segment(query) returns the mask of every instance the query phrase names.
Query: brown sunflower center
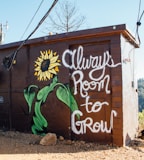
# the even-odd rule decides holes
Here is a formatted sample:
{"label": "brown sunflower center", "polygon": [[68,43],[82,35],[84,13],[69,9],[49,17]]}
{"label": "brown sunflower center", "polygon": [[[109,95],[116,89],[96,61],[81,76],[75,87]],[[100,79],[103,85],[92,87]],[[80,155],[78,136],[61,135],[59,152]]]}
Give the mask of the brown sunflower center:
{"label": "brown sunflower center", "polygon": [[50,64],[50,60],[48,59],[44,60],[43,61],[41,64],[41,71],[44,72],[48,70]]}

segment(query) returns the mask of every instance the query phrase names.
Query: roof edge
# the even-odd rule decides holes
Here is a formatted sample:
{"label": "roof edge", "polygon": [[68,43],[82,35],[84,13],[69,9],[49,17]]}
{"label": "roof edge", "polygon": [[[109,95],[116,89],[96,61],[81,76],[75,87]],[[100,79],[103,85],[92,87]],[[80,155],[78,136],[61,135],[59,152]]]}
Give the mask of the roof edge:
{"label": "roof edge", "polygon": [[[137,48],[139,48],[139,45],[134,37],[130,31],[126,28],[126,24],[121,24],[119,25],[115,25],[102,27],[89,29],[76,31],[72,32],[57,34],[45,36],[36,38],[30,39],[25,43],[25,45],[32,44],[40,43],[44,42],[45,43],[49,41],[53,42],[54,41],[60,41],[72,39],[87,37],[96,36],[96,37],[105,36],[116,34],[123,34],[126,39]],[[6,44],[0,45],[0,49],[3,49],[12,47],[16,47],[20,45],[24,41],[20,41],[18,42],[14,42]]]}

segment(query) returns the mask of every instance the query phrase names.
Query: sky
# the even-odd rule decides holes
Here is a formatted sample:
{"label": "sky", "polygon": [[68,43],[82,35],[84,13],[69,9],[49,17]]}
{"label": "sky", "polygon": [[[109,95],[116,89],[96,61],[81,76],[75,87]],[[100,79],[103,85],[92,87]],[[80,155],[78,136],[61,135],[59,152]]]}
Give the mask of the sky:
{"label": "sky", "polygon": [[[139,7],[140,0],[68,0],[73,3],[74,3],[78,10],[81,15],[85,16],[86,19],[85,24],[81,29],[96,28],[107,26],[122,24],[126,24],[130,32],[135,36],[136,29],[136,25],[138,14],[141,15],[144,9],[144,1],[141,0],[141,6]],[[26,39],[29,35],[34,29],[50,7],[54,0],[43,0],[41,7],[35,17],[32,23],[25,34],[24,33],[30,21],[34,15],[42,0],[23,0],[25,1],[17,0],[1,0],[0,8],[0,23],[3,27],[4,36],[4,40],[3,44],[15,42]],[[136,61],[135,69],[135,73],[137,78],[144,78],[144,15],[141,20],[141,25],[139,28],[139,33],[141,41],[140,48],[136,49],[135,56],[135,63]],[[46,19],[40,27],[34,34],[31,38],[41,37],[47,35],[46,28],[48,24]],[[59,0],[55,7],[57,7],[58,3],[61,3],[65,0]],[[8,30],[5,26],[8,21]]]}

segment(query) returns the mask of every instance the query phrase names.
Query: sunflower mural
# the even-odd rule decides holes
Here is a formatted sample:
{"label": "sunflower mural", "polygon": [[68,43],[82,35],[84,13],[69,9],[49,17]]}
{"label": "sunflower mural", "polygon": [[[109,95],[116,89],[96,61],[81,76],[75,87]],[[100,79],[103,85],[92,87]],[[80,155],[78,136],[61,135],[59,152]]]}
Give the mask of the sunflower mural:
{"label": "sunflower mural", "polygon": [[[52,50],[46,50],[44,51],[40,51],[40,55],[36,60],[34,63],[34,76],[36,76],[38,81],[48,81],[51,79],[53,80],[47,85],[40,89],[38,86],[33,84],[24,89],[24,96],[29,108],[29,114],[31,114],[33,105],[34,103],[33,123],[32,128],[31,126],[32,133],[36,134],[43,135],[45,134],[48,127],[48,123],[46,119],[42,114],[41,112],[41,108],[42,104],[46,103],[46,102],[48,95],[55,91],[57,99],[66,105],[65,106],[69,107],[70,111],[73,112],[78,109],[78,105],[73,95],[72,89],[70,87],[69,83],[65,84],[59,82],[58,78],[59,66],[61,66],[59,58],[59,55],[57,55],[57,52],[53,52]],[[80,119],[80,115],[77,115],[77,118]]]}
{"label": "sunflower mural", "polygon": [[37,76],[37,80],[42,81],[46,81],[51,79],[51,77],[52,79],[55,74],[56,76],[58,71],[59,73],[59,69],[58,66],[60,66],[60,60],[57,58],[59,57],[56,52],[54,52],[51,50],[46,51],[48,50],[44,51],[40,51],[41,54],[40,57],[39,56],[35,62],[35,71],[34,75]]}

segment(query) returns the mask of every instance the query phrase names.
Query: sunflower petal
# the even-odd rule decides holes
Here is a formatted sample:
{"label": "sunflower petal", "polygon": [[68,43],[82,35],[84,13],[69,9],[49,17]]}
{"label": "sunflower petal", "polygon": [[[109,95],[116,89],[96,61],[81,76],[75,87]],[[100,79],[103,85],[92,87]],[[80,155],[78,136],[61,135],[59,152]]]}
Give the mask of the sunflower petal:
{"label": "sunflower petal", "polygon": [[58,59],[59,56],[54,56],[56,57],[53,57],[50,59],[51,63],[55,63]]}
{"label": "sunflower petal", "polygon": [[49,69],[51,69],[57,66],[61,66],[60,65],[59,63],[52,63],[51,65],[50,63]]}
{"label": "sunflower petal", "polygon": [[37,76],[37,72],[35,72],[34,75]]}
{"label": "sunflower petal", "polygon": [[50,78],[50,74],[48,70],[46,73],[46,76],[49,80]]}
{"label": "sunflower petal", "polygon": [[39,77],[41,74],[41,70],[39,70],[37,74]]}
{"label": "sunflower petal", "polygon": [[55,70],[57,72],[59,72],[59,69],[56,65]]}
{"label": "sunflower petal", "polygon": [[43,58],[38,57],[37,61],[42,62],[43,60]]}
{"label": "sunflower petal", "polygon": [[45,52],[40,51],[41,55],[41,58],[39,58],[43,60],[45,56],[44,55]]}
{"label": "sunflower petal", "polygon": [[53,56],[53,53],[51,52],[50,51],[49,58],[50,60]]}
{"label": "sunflower petal", "polygon": [[57,74],[55,70],[56,69],[52,69],[48,71],[53,74]]}
{"label": "sunflower petal", "polygon": [[46,80],[47,79],[47,75],[46,74],[47,72],[44,72],[43,75],[43,79]]}
{"label": "sunflower petal", "polygon": [[39,66],[33,70],[38,71],[40,70],[40,66]]}
{"label": "sunflower petal", "polygon": [[48,52],[46,52],[45,57],[45,59],[49,59]]}
{"label": "sunflower petal", "polygon": [[35,61],[35,63],[39,66],[41,66],[41,62]]}
{"label": "sunflower petal", "polygon": [[48,54],[52,53],[50,52],[52,51],[48,50]]}
{"label": "sunflower petal", "polygon": [[41,81],[43,76],[42,77],[42,72],[39,76],[40,81]]}

